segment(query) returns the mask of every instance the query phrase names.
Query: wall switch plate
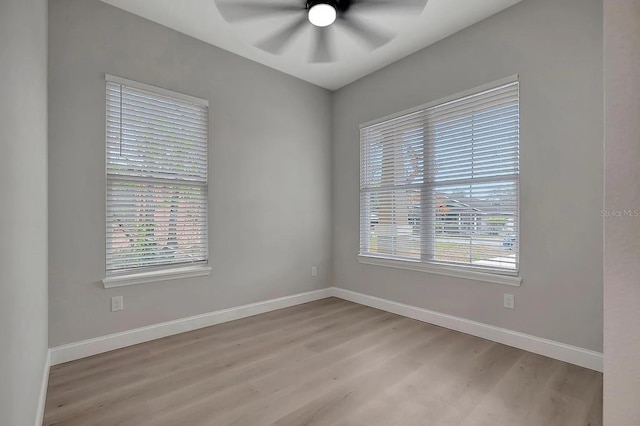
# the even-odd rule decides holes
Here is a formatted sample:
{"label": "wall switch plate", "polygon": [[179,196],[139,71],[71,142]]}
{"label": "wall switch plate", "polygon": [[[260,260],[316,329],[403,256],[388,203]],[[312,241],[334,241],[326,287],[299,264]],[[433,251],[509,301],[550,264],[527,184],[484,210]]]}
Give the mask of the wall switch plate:
{"label": "wall switch plate", "polygon": [[123,298],[123,296],[115,296],[111,298],[111,310],[112,312],[121,311],[124,309]]}
{"label": "wall switch plate", "polygon": [[504,294],[504,308],[511,309],[515,309],[515,300],[514,295],[510,294]]}
{"label": "wall switch plate", "polygon": [[317,275],[317,268],[316,266],[312,266],[311,271],[311,275],[314,277],[318,276]]}

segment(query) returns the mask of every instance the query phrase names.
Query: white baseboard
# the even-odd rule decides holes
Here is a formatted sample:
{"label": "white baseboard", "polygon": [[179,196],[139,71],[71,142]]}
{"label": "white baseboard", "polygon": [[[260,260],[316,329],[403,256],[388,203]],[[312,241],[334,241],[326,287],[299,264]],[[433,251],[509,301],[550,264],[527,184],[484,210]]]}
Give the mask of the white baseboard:
{"label": "white baseboard", "polygon": [[339,288],[334,286],[331,290],[332,296],[428,323],[454,330],[524,350],[580,366],[601,372],[603,371],[603,354],[601,353],[566,344],[474,321],[380,298]]}
{"label": "white baseboard", "polygon": [[[333,296],[407,317],[479,337],[601,372],[603,371],[603,357],[601,353],[554,341],[462,318],[335,287],[318,290],[241,306],[135,329],[87,340],[56,347],[50,349],[49,365],[54,365],[165,337],[226,322],[309,302]],[[41,396],[43,410],[45,396]],[[47,374],[43,380],[48,380],[48,365]]]}
{"label": "white baseboard", "polygon": [[36,415],[35,426],[42,426],[44,418],[44,414],[48,384],[49,375],[50,369],[51,350],[47,350],[43,371],[43,374],[37,409]]}
{"label": "white baseboard", "polygon": [[189,331],[239,319],[284,308],[326,298],[331,296],[331,288],[326,288],[318,290],[269,300],[203,314],[126,331],[56,347],[50,349],[50,364],[55,365],[133,345]]}

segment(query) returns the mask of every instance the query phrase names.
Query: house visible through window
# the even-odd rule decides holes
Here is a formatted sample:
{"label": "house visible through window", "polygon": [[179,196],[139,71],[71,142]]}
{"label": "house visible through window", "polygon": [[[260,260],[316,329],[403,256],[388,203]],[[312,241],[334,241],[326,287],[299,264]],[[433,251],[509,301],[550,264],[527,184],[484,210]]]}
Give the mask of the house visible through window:
{"label": "house visible through window", "polygon": [[206,263],[208,259],[207,234],[207,194],[208,102],[114,77],[107,76],[106,89],[106,161],[107,183],[106,216],[106,273],[197,263]]}
{"label": "house visible through window", "polygon": [[515,79],[491,88],[365,125],[361,129],[360,255],[454,266],[511,274],[518,271],[519,223],[519,83]]}

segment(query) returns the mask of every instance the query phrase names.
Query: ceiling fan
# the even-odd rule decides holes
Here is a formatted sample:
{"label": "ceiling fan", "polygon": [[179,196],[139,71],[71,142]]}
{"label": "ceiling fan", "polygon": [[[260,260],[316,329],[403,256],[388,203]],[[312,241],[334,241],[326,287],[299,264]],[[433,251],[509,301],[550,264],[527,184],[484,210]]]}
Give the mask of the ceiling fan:
{"label": "ceiling fan", "polygon": [[300,17],[255,44],[258,48],[273,54],[280,54],[289,43],[306,28],[314,28],[314,47],[308,60],[313,63],[325,63],[334,61],[334,54],[329,42],[328,35],[335,25],[339,25],[372,50],[389,42],[394,36],[386,31],[369,24],[357,16],[357,11],[378,11],[384,13],[398,12],[419,15],[425,7],[427,0],[290,0],[285,3],[272,3],[268,1],[250,0],[246,1],[232,0],[215,0],[221,15],[229,23],[299,12]]}

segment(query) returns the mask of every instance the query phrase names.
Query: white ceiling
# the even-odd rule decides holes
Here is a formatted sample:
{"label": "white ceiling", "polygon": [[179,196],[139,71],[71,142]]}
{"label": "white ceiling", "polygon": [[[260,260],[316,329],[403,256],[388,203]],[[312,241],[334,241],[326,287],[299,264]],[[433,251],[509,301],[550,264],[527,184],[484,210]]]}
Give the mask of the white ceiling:
{"label": "white ceiling", "polygon": [[[273,55],[255,47],[254,43],[265,38],[298,18],[299,14],[287,12],[279,16],[230,24],[223,19],[213,0],[101,0],[107,3],[206,42],[330,90],[337,89],[391,63],[488,17],[517,3],[522,0],[429,0],[421,15],[391,14],[361,10],[353,10],[349,12],[378,28],[397,35],[389,43],[373,51],[353,38],[351,34],[338,26],[332,28],[330,41],[334,51],[335,63],[308,63],[313,44],[313,26],[309,23],[286,47],[281,55]],[[298,4],[302,0],[264,0],[276,4]]]}

